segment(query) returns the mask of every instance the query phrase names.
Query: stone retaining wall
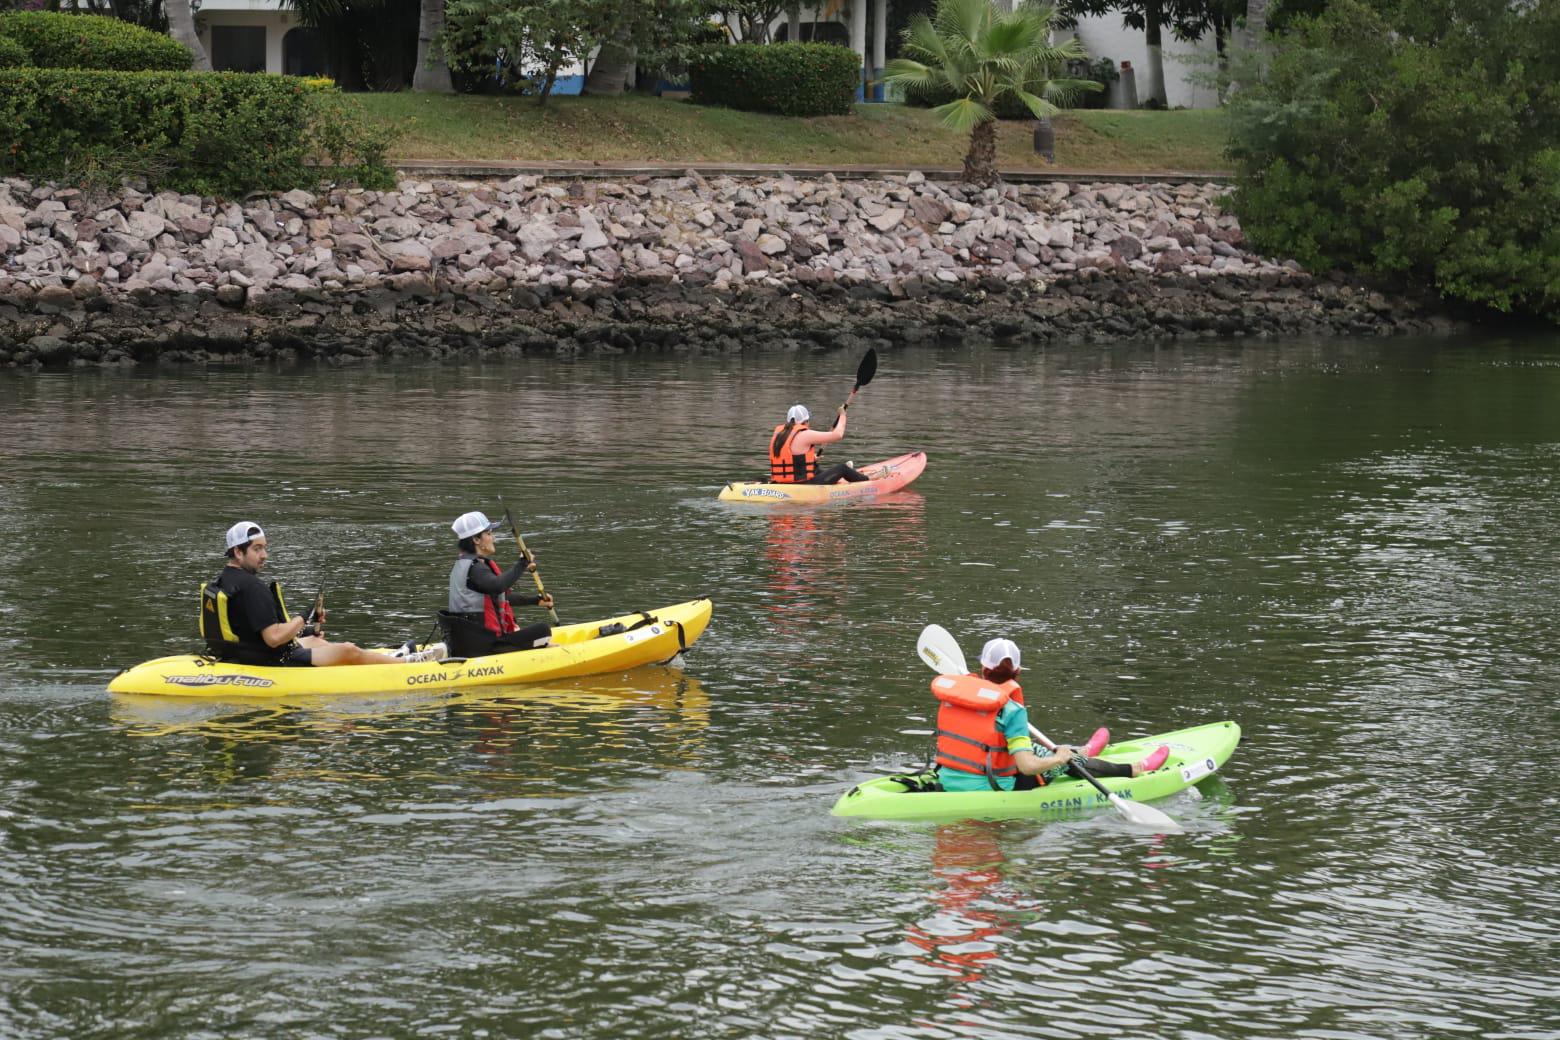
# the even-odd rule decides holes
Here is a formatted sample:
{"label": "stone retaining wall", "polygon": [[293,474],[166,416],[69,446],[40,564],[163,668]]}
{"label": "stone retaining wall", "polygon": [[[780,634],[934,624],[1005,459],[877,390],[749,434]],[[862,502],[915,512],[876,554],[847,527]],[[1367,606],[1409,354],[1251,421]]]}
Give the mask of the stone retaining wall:
{"label": "stone retaining wall", "polygon": [[293,192],[241,203],[125,190],[113,196],[0,180],[0,366],[304,355],[338,359],[475,350],[572,352],[589,349],[733,349],[857,338],[903,341],[959,333],[1007,339],[1420,331],[1444,325],[1432,306],[1383,296],[1249,253],[1236,219],[1219,210],[1219,185],[1033,184],[984,189],[925,181],[919,174],[870,181],[704,178],[694,175],[611,182],[517,177],[503,184],[404,181],[396,192]]}

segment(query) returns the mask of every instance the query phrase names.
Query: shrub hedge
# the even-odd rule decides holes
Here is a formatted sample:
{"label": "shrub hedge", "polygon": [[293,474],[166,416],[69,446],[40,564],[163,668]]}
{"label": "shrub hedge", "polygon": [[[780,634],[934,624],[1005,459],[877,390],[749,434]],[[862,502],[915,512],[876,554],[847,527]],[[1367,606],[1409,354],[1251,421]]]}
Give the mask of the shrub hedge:
{"label": "shrub hedge", "polygon": [[250,192],[308,187],[327,179],[353,179],[369,187],[393,187],[394,177],[384,158],[390,135],[372,126],[356,106],[334,89],[311,87],[294,78],[243,73],[115,72],[25,68],[0,71],[0,174],[80,182],[141,175],[158,187],[227,198]]}
{"label": "shrub hedge", "polygon": [[0,69],[19,69],[25,65],[33,65],[33,60],[28,54],[26,48],[19,44],[8,36],[0,36]]}
{"label": "shrub hedge", "polygon": [[695,102],[791,116],[843,115],[852,113],[861,73],[860,61],[851,49],[825,44],[735,44],[697,48],[688,65],[692,97]]}
{"label": "shrub hedge", "polygon": [[1560,4],[1463,4],[1464,17],[1450,18],[1436,1],[1412,0],[1384,9],[1355,0],[1333,0],[1316,19],[1297,18],[1289,34],[1278,38],[1263,76],[1245,76],[1230,110],[1237,183],[1234,204],[1248,240],[1265,252],[1293,257],[1312,270],[1345,269],[1435,288],[1445,296],[1495,309],[1544,315],[1560,323],[1560,84]]}
{"label": "shrub hedge", "polygon": [[42,68],[72,68],[128,71],[159,70],[181,71],[189,69],[193,58],[187,48],[166,36],[112,17],[55,13],[42,10],[0,14],[0,36],[7,36],[21,44],[32,60],[26,64]]}
{"label": "shrub hedge", "polygon": [[31,59],[26,49],[19,43],[7,36],[0,35],[0,68],[20,67],[30,65]]}

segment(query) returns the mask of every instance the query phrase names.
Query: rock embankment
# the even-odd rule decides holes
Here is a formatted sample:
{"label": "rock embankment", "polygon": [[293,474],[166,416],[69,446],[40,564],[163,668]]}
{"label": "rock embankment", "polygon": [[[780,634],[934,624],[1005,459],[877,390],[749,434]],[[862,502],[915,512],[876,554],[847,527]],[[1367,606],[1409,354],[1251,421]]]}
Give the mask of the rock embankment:
{"label": "rock embankment", "polygon": [[241,202],[125,190],[112,194],[0,180],[0,364],[124,363],[128,361],[308,355],[344,359],[474,350],[735,349],[766,344],[826,344],[844,338],[915,340],[957,333],[1006,339],[1419,331],[1439,320],[1416,306],[1249,253],[1236,218],[1221,211],[1218,185],[1037,184],[984,189],[925,181],[920,175],[862,181],[714,178],[693,175],[611,182],[518,177],[502,184],[404,181],[396,191],[293,192]]}

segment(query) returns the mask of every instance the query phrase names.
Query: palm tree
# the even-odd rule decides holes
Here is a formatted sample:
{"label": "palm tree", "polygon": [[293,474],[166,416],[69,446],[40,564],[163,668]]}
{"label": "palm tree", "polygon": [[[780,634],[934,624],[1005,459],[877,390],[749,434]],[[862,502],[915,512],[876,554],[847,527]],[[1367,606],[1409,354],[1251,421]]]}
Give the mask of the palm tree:
{"label": "palm tree", "polygon": [[198,71],[212,71],[212,66],[195,30],[191,5],[189,0],[166,0],[165,11],[169,25],[169,34],[173,39],[187,47],[192,52],[192,68]]}
{"label": "palm tree", "polygon": [[[1247,0],[1244,24],[1237,34],[1237,55],[1240,60],[1240,73],[1253,74],[1260,69],[1260,55],[1266,37],[1269,0]],[[1241,84],[1232,78],[1227,95],[1232,96],[1239,91]]]}
{"label": "palm tree", "polygon": [[634,68],[637,57],[637,49],[632,42],[632,26],[625,24],[612,38],[604,41],[601,45],[584,84],[583,93],[589,96],[620,96],[625,92],[629,75]]}
{"label": "palm tree", "polygon": [[417,51],[412,82],[413,92],[454,93],[450,70],[444,54],[441,38],[445,27],[445,0],[421,0]]}
{"label": "palm tree", "polygon": [[964,180],[988,186],[999,179],[996,163],[997,117],[994,110],[1001,100],[1016,98],[1038,119],[1047,119],[1059,110],[1052,100],[1065,101],[1082,91],[1101,89],[1097,82],[1054,79],[1051,74],[1070,59],[1086,57],[1076,38],[1058,46],[1049,43],[1054,9],[1026,1],[1011,12],[999,12],[990,0],[939,0],[932,18],[916,16],[904,32],[904,56],[887,63],[885,80],[932,97],[952,95],[954,99],[933,109],[946,126],[971,135],[964,166]]}

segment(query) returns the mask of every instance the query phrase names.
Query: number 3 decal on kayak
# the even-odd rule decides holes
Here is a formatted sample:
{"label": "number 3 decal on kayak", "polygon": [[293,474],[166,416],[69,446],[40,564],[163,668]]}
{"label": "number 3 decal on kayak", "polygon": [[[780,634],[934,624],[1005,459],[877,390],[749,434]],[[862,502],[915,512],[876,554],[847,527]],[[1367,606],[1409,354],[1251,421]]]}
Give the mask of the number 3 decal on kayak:
{"label": "number 3 decal on kayak", "polygon": [[1210,756],[1199,761],[1181,766],[1180,771],[1183,780],[1187,783],[1193,783],[1211,774],[1217,770],[1217,762]]}
{"label": "number 3 decal on kayak", "polygon": [[654,624],[646,628],[624,634],[625,642],[629,644],[635,643],[643,639],[659,635],[664,631],[663,627],[659,624]]}

